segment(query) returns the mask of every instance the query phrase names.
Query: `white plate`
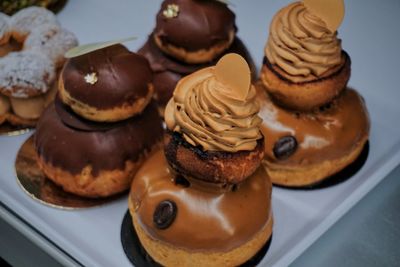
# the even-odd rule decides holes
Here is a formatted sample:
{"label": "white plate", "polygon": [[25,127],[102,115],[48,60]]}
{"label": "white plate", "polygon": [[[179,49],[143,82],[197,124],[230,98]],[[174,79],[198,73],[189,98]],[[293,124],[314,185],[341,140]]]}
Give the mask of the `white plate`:
{"label": "white plate", "polygon": [[[366,1],[346,1],[346,18],[340,29],[340,36],[343,40],[343,46],[352,58],[352,76],[349,85],[358,90],[365,98],[370,112],[372,125],[369,157],[363,168],[351,179],[339,185],[325,189],[312,191],[296,191],[274,188],[273,195],[273,205],[275,220],[273,240],[269,252],[260,265],[285,266],[289,264],[391,171],[400,161],[400,128],[398,124],[400,113],[400,92],[396,83],[398,80],[400,36],[398,31],[400,7],[395,0],[379,3],[373,0]],[[19,147],[28,135],[16,137],[0,137],[0,201],[24,219],[85,266],[131,266],[122,249],[120,242],[120,227],[123,216],[127,209],[126,197],[105,206],[77,211],[67,211],[51,208],[35,202],[18,187],[14,173],[14,160]],[[75,32],[82,43],[107,40],[136,35],[140,39],[127,45],[132,49],[136,49],[143,43],[154,26],[155,16],[161,1],[122,0],[118,1],[101,0],[69,0],[68,4],[59,15],[59,19],[65,27]],[[262,60],[264,45],[267,39],[269,23],[274,13],[289,1],[267,1],[263,0],[243,1],[233,1],[240,36],[248,46],[259,67]]]}

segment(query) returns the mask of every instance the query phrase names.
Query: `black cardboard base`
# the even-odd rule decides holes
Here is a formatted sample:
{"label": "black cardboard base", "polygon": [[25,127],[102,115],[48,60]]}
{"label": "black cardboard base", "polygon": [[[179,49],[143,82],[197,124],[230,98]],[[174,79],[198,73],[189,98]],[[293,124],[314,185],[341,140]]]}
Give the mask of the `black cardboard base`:
{"label": "black cardboard base", "polygon": [[[154,261],[147,253],[141,244],[132,223],[132,219],[128,209],[125,215],[122,222],[121,231],[121,240],[122,246],[127,257],[132,264],[137,267],[157,267],[162,266]],[[271,243],[272,235],[267,242],[262,248],[255,256],[245,263],[239,266],[244,267],[252,267],[257,265],[264,258],[268,251]]]}
{"label": "black cardboard base", "polygon": [[366,161],[368,157],[369,153],[369,141],[367,141],[363,149],[357,159],[352,163],[339,172],[317,183],[312,185],[295,187],[291,186],[284,186],[275,184],[272,186],[276,187],[293,190],[314,190],[321,189],[333,186],[341,183],[346,181],[352,177],[362,168]]}

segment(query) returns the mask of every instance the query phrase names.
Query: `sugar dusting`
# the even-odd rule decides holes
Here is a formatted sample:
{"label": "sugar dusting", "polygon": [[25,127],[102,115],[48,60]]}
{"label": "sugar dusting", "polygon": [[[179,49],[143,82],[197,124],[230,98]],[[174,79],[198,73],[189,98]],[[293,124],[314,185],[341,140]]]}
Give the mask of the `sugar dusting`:
{"label": "sugar dusting", "polygon": [[26,98],[33,95],[37,95],[45,93],[49,90],[51,84],[55,78],[55,67],[52,61],[44,55],[33,51],[23,51],[19,52],[12,52],[0,60],[0,88],[4,94],[14,96],[12,97]]}

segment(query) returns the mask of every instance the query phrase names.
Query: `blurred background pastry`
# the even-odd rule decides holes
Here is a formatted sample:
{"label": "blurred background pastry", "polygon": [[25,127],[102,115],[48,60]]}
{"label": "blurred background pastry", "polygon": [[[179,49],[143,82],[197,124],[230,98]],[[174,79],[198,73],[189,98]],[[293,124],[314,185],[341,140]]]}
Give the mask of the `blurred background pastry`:
{"label": "blurred background pastry", "polygon": [[255,78],[255,67],[250,55],[242,41],[236,36],[237,30],[234,14],[227,5],[218,1],[181,0],[175,1],[165,0],[162,4],[157,16],[155,29],[138,53],[144,55],[149,61],[154,73],[155,97],[159,105],[161,110],[163,110],[171,96],[177,82],[183,77],[202,68],[215,65],[219,58],[225,54],[230,53],[237,53],[243,56],[249,64]]}
{"label": "blurred background pastry", "polygon": [[54,12],[56,12],[62,8],[68,0],[2,0],[0,4],[0,12],[2,12],[6,14],[11,15],[22,9],[32,6],[37,6],[50,9]]}
{"label": "blurred background pastry", "polygon": [[261,81],[257,83],[258,100],[261,106],[260,115],[263,119],[262,130],[266,138],[264,165],[274,184],[284,186],[299,187],[315,185],[343,169],[357,159],[368,139],[370,126],[368,113],[363,98],[354,90],[346,87],[350,76],[350,57],[341,49],[341,41],[337,37],[337,30],[344,16],[343,0],[331,1],[330,12],[316,1],[295,2],[280,10],[274,17],[271,24],[269,37],[265,50],[264,63],[261,72]]}
{"label": "blurred background pastry", "polygon": [[0,91],[3,101],[0,102],[0,124],[8,122],[16,126],[35,126],[37,120],[44,109],[52,100],[57,90],[56,82],[58,79],[58,74],[65,61],[64,53],[78,44],[75,35],[62,27],[53,13],[43,8],[37,7],[31,7],[22,10],[10,17],[0,12]]}
{"label": "blurred background pastry", "polygon": [[223,57],[215,66],[206,68],[189,75],[178,82],[173,97],[169,102],[165,112],[165,120],[168,128],[167,137],[164,142],[164,151],[158,151],[148,160],[138,172],[133,181],[129,199],[129,209],[133,219],[133,224],[141,243],[149,255],[158,263],[164,266],[237,266],[249,260],[266,244],[272,235],[271,183],[264,169],[260,164],[263,156],[262,150],[264,139],[259,128],[262,120],[257,115],[259,108],[255,100],[256,90],[251,84],[250,70],[245,60],[237,54],[230,54]]}

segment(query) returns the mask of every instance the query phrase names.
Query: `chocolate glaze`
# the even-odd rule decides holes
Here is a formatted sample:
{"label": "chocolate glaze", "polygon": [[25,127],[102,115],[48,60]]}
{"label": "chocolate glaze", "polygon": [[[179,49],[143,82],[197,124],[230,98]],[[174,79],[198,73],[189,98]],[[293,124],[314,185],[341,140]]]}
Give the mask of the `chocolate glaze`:
{"label": "chocolate glaze", "polygon": [[53,166],[58,167],[75,175],[81,172],[83,168],[88,165],[92,165],[92,175],[97,177],[101,170],[105,170],[124,169],[126,160],[136,161],[141,154],[146,150],[150,149],[158,141],[162,139],[162,126],[155,103],[153,101],[141,114],[111,128],[103,131],[96,131],[96,129],[91,129],[94,131],[83,131],[67,126],[63,121],[55,110],[55,106],[52,102],[44,112],[38,123],[34,142],[36,151],[40,157]]}
{"label": "chocolate glaze", "polygon": [[[175,183],[171,172],[161,149],[156,153],[144,164],[135,177],[132,184],[130,198],[135,209],[138,220],[141,226],[152,238],[189,251],[229,251],[244,244],[249,241],[266,226],[271,217],[271,183],[264,169],[261,167],[233,191],[223,193],[219,191],[201,190],[194,186],[184,187]],[[158,204],[165,199],[175,201],[178,210],[175,220],[168,229],[160,230],[153,225],[153,213]]]}
{"label": "chocolate glaze", "polygon": [[[235,20],[235,15],[225,4],[212,0],[165,0],[162,4],[160,10],[157,15],[155,33],[163,42],[171,44],[178,47],[181,47],[189,51],[194,51],[202,49],[207,49],[218,43],[228,40],[230,31],[236,31]],[[176,18],[167,18],[163,15],[163,11],[171,4],[179,5],[179,12]]]}
{"label": "chocolate glaze", "polygon": [[58,94],[57,94],[54,101],[55,109],[57,114],[64,124],[71,128],[83,131],[103,131],[111,129],[116,127],[116,125],[122,125],[125,121],[120,121],[112,123],[98,122],[88,120],[83,118],[78,115],[67,105],[63,103]]}
{"label": "chocolate glaze", "polygon": [[[139,55],[131,52],[121,44],[119,44],[102,49],[77,57],[69,59],[65,65],[62,74],[65,89],[71,96],[79,101],[99,109],[106,109],[121,106],[125,103],[132,103],[141,98],[144,98],[148,93],[148,86],[152,81],[152,71],[146,59]],[[98,81],[94,84],[87,83],[84,79],[85,75],[93,73],[94,71],[97,75]]]}
{"label": "chocolate glaze", "polygon": [[200,69],[216,65],[217,61],[224,55],[228,53],[236,53],[244,57],[248,63],[252,72],[252,77],[254,81],[256,77],[256,69],[250,54],[241,40],[236,37],[233,42],[230,48],[220,56],[213,61],[205,64],[188,64],[177,60],[163,53],[156,45],[153,39],[152,35],[150,35],[146,43],[138,50],[138,54],[142,55],[147,58],[154,73],[154,78],[153,82],[159,104],[165,105],[171,97],[177,83],[181,78]]}
{"label": "chocolate glaze", "polygon": [[[261,84],[257,84],[257,88],[261,104],[260,117],[264,119],[261,129],[265,137],[265,157],[270,162],[279,162],[279,164],[290,164],[303,165],[316,164],[327,160],[331,160],[340,158],[348,154],[364,140],[369,133],[370,126],[368,113],[363,99],[355,90],[347,88],[334,100],[328,105],[315,112],[303,113],[287,110],[273,103],[267,96],[264,89]],[[273,148],[276,142],[282,137],[289,135],[294,136],[298,143],[297,149],[291,156],[280,160],[275,157],[273,153]]]}

